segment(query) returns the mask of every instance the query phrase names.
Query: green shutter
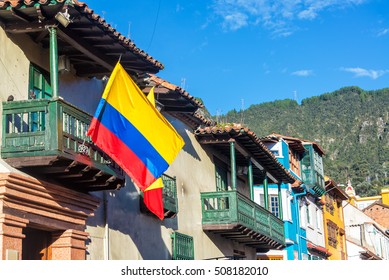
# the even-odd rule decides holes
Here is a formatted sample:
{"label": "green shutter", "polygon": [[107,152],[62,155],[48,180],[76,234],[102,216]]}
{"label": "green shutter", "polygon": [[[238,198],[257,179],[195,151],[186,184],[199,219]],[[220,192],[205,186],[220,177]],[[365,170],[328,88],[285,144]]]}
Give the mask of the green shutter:
{"label": "green shutter", "polygon": [[193,237],[177,232],[175,232],[171,235],[172,239],[172,259],[175,260],[194,260],[194,246]]}
{"label": "green shutter", "polygon": [[[44,98],[48,99],[52,98],[52,91],[51,87],[50,82],[45,76],[43,72],[45,71],[41,69],[34,65],[30,64],[30,69],[29,90],[29,94],[28,99],[44,99]],[[48,75],[46,72],[46,76],[48,77]]]}
{"label": "green shutter", "polygon": [[227,191],[227,172],[226,168],[223,167],[215,162],[215,169],[216,187],[216,191]]}

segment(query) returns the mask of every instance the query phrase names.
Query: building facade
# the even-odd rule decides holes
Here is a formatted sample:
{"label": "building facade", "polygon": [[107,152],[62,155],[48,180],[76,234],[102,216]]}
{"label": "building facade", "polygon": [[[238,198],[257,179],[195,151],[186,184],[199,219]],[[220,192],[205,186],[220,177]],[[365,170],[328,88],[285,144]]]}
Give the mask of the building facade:
{"label": "building facade", "polygon": [[[7,78],[0,85],[0,95],[2,102],[2,127],[0,205],[0,259],[135,259],[256,259],[258,252],[282,249],[286,246],[283,221],[253,200],[253,184],[294,184],[296,178],[278,162],[274,156],[249,128],[236,124],[222,125],[213,123],[202,114],[203,104],[184,90],[154,75],[164,68],[162,64],[137,47],[108,24],[83,2],[59,0],[55,1],[0,1],[0,75]],[[85,135],[104,88],[106,81],[119,58],[122,65],[146,95],[155,86],[157,104],[162,113],[184,139],[185,145],[163,176],[165,217],[162,221],[150,213],[144,205],[142,194],[128,176],[102,151],[91,142]]]}
{"label": "building facade", "polygon": [[345,223],[345,230],[347,249],[347,259],[352,260],[389,260],[389,235],[384,228],[355,206],[350,203],[344,201],[343,204]]}
{"label": "building facade", "polygon": [[346,240],[344,220],[343,207],[342,202],[348,200],[347,194],[332,180],[328,177],[325,178],[326,188],[326,192],[323,198],[325,204],[323,208],[324,227],[325,239],[325,246],[328,250],[330,254],[329,260],[347,260],[347,253]]}
{"label": "building facade", "polygon": [[163,65],[136,47],[133,43],[122,36],[84,3],[76,1],[0,1],[0,74],[4,81],[0,83],[2,142],[1,148],[0,223],[0,259],[85,259],[89,234],[86,230],[87,219],[101,207],[101,198],[91,193],[118,189],[124,185],[124,176],[121,170],[101,151],[87,140],[85,133],[101,96],[105,82],[103,77],[110,74],[120,54],[127,71],[136,78],[144,72],[155,73],[162,69]]}
{"label": "building facade", "polygon": [[[322,203],[320,198],[324,191],[323,167],[321,158],[324,153],[316,143],[306,141],[292,137],[277,134],[273,134],[261,139],[265,144],[273,153],[284,167],[289,170],[300,184],[296,185],[286,184],[279,186],[283,191],[282,196],[278,201],[284,202],[283,213],[282,213],[285,226],[285,233],[288,245],[282,258],[291,260],[296,259],[326,259],[329,255],[329,251],[325,248]],[[260,186],[256,189],[258,194],[256,196],[259,203],[263,203],[263,196],[276,200],[272,196],[275,191],[279,188],[275,185],[270,185],[268,190]]]}

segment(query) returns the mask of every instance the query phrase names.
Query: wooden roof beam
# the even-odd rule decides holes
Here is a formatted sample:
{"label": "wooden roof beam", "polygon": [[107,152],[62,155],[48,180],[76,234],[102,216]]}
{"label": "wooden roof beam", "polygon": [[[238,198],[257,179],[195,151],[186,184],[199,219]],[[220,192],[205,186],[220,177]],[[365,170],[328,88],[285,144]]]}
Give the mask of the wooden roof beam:
{"label": "wooden roof beam", "polygon": [[26,33],[41,32],[45,30],[46,30],[46,26],[54,25],[56,23],[53,21],[48,21],[44,22],[24,23],[16,23],[10,24],[8,25],[4,28],[6,32],[16,34]]}
{"label": "wooden roof beam", "polygon": [[[236,141],[235,143],[235,147],[241,154],[247,158],[250,158],[251,162],[259,169],[262,171],[266,169],[243,147]],[[273,182],[278,183],[279,181],[271,174],[267,171],[266,172],[266,176],[270,178]]]}
{"label": "wooden roof beam", "polygon": [[79,38],[75,39],[76,37],[72,35],[69,31],[66,30],[66,31],[61,28],[58,28],[57,31],[59,37],[63,40],[76,48],[76,49],[84,54],[92,60],[103,66],[105,68],[110,71],[112,71],[114,67],[110,63],[106,62],[111,60],[107,58],[101,53],[100,53],[96,50],[89,47],[87,43],[85,43],[83,39]]}
{"label": "wooden roof beam", "polygon": [[17,18],[23,21],[28,23],[31,22],[31,19],[25,14],[14,8],[11,8],[12,15]]}

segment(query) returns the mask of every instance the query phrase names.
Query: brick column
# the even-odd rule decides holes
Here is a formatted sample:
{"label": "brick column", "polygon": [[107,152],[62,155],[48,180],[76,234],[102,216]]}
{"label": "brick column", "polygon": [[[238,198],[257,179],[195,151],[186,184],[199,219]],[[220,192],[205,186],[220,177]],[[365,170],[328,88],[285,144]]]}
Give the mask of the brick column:
{"label": "brick column", "polygon": [[22,241],[25,236],[22,232],[28,223],[28,220],[14,216],[6,214],[0,214],[0,260],[13,259],[17,259],[21,260],[22,254]]}
{"label": "brick column", "polygon": [[85,232],[81,231],[73,230],[64,231],[53,233],[52,238],[53,241],[51,247],[52,260],[85,260],[86,256],[86,249],[85,242],[88,238],[89,234]]}

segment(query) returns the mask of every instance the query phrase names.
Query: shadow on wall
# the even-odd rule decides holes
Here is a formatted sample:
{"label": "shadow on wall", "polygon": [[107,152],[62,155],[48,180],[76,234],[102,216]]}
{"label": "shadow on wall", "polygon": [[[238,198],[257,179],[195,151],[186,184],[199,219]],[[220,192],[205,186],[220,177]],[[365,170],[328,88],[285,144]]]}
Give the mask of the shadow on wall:
{"label": "shadow on wall", "polygon": [[[115,191],[107,191],[102,199],[102,203],[95,213],[95,216],[88,219],[86,224],[90,227],[99,227],[104,228],[108,224],[109,229],[108,233],[104,232],[109,241],[109,259],[132,259],[155,260],[168,260],[172,258],[170,251],[171,247],[171,241],[169,233],[178,228],[177,222],[177,218],[166,219],[162,221],[152,214],[148,215],[140,212],[140,199],[142,199],[137,188],[127,176],[125,188]],[[94,242],[93,237],[90,242]],[[165,227],[166,231],[162,232]],[[104,198],[106,202],[103,203]]]}
{"label": "shadow on wall", "polygon": [[[256,252],[254,248],[250,248],[246,246],[242,245],[218,235],[210,232],[204,232],[212,242],[220,251],[220,256],[214,256],[213,258],[223,259],[223,257],[230,259],[232,258],[245,259],[249,260],[252,259],[256,259]],[[236,253],[239,252],[239,254]]]}
{"label": "shadow on wall", "polygon": [[191,155],[195,159],[201,161],[200,157],[196,151],[192,144],[192,140],[189,138],[188,134],[193,134],[193,131],[188,129],[188,127],[183,123],[177,119],[174,118],[169,115],[165,114],[164,116],[171,124],[176,130],[178,133],[183,139],[185,143],[184,147],[181,149]]}

